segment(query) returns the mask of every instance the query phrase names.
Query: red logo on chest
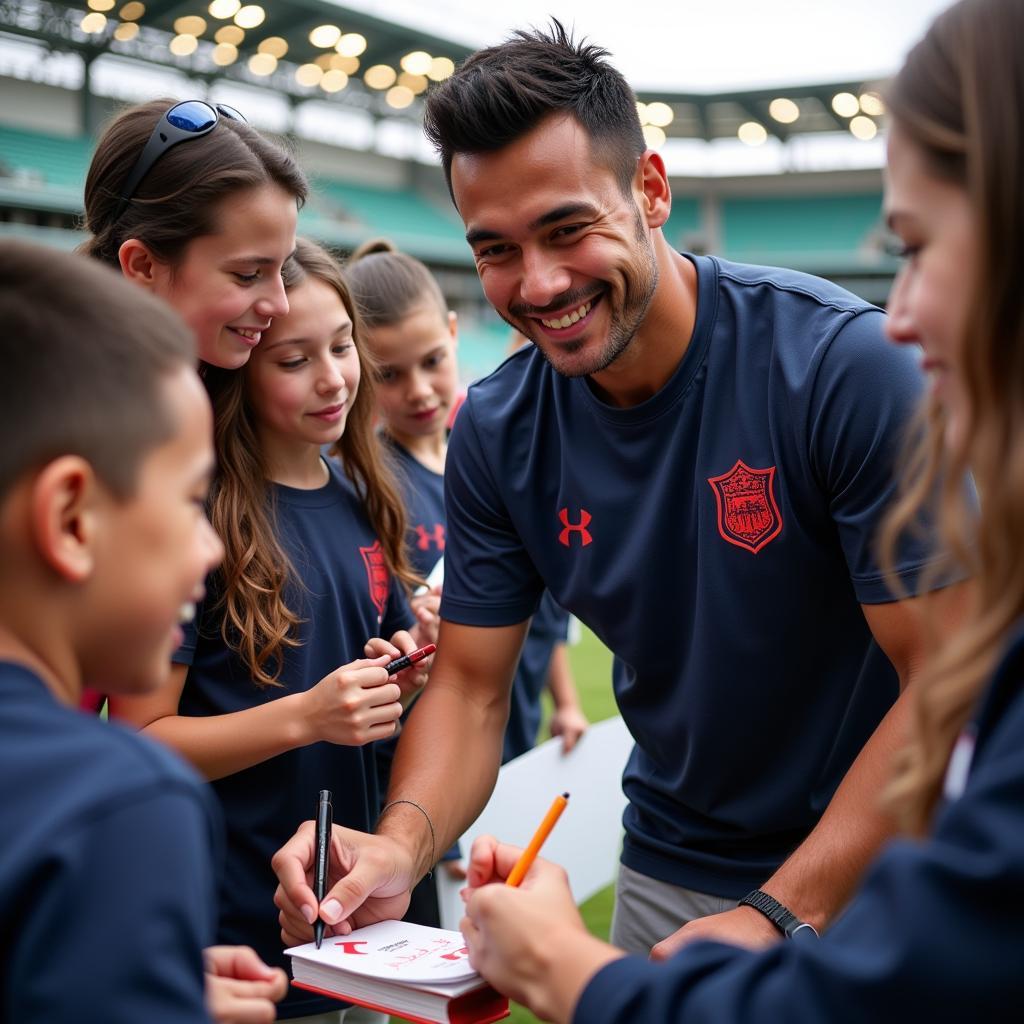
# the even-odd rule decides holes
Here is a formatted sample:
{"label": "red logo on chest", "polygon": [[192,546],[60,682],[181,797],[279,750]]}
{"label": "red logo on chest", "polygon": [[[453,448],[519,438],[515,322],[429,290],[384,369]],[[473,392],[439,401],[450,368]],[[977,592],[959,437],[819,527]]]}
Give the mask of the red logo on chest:
{"label": "red logo on chest", "polygon": [[432,547],[439,551],[445,551],[445,526],[441,523],[435,523],[431,529],[422,524],[415,524],[412,528],[416,535],[416,545],[419,550],[424,551]]}
{"label": "red logo on chest", "polygon": [[563,527],[559,535],[559,542],[565,546],[570,547],[570,536],[574,533],[578,535],[582,546],[588,546],[592,541],[592,535],[587,528],[592,520],[591,514],[585,509],[580,508],[580,517],[577,523],[570,522],[568,508],[562,508],[558,514]]}
{"label": "red logo on chest", "polygon": [[717,505],[717,521],[720,534],[726,541],[756,554],[780,533],[783,524],[774,493],[775,466],[764,469],[752,469],[739,459],[728,473],[707,480],[714,491]]}
{"label": "red logo on chest", "polygon": [[367,572],[370,596],[380,616],[383,616],[389,595],[389,574],[379,540],[369,547],[360,547],[360,552]]}

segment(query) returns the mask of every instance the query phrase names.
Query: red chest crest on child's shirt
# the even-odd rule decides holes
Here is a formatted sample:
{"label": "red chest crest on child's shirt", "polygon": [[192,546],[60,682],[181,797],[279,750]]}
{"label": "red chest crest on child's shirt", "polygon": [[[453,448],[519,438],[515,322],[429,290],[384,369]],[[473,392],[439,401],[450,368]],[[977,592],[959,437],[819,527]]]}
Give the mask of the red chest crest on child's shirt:
{"label": "red chest crest on child's shirt", "polygon": [[360,547],[360,551],[367,573],[370,596],[380,616],[384,614],[389,594],[389,574],[379,540],[369,547]]}

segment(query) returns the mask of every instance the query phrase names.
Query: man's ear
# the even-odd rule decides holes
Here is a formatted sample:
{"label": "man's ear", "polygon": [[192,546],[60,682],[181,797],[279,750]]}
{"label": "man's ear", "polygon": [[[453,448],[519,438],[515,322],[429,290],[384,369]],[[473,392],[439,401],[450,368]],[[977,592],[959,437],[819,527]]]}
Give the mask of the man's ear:
{"label": "man's ear", "polygon": [[663,160],[658,152],[648,149],[640,158],[638,165],[636,183],[640,193],[641,213],[647,226],[652,229],[661,228],[667,221],[671,211],[671,192]]}
{"label": "man's ear", "polygon": [[30,507],[32,535],[40,555],[50,568],[63,579],[73,583],[84,583],[90,578],[94,565],[94,548],[103,490],[90,464],[81,457],[69,455],[54,459],[39,472],[32,487]]}
{"label": "man's ear", "polygon": [[162,264],[156,259],[149,248],[139,239],[129,238],[122,243],[118,251],[118,258],[123,277],[152,291],[156,286]]}

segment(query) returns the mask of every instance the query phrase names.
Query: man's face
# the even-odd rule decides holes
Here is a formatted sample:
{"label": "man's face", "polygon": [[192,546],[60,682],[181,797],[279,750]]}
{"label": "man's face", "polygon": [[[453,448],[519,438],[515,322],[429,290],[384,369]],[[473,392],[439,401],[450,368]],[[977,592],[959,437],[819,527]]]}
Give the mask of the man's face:
{"label": "man's face", "polygon": [[451,182],[455,201],[466,227],[484,292],[495,309],[510,325],[534,341],[557,372],[571,377],[595,374],[607,367],[628,347],[643,322],[658,281],[658,266],[650,235],[651,228],[642,211],[643,194],[635,184],[630,196],[624,195],[613,172],[594,157],[587,133],[571,116],[555,115],[501,150],[482,154],[456,154],[451,164]]}

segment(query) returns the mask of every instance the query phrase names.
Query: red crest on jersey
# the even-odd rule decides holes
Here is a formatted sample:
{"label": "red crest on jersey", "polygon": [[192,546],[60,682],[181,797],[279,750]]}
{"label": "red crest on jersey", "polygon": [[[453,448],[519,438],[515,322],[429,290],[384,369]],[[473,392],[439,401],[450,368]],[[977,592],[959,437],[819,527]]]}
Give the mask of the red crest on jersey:
{"label": "red crest on jersey", "polygon": [[756,554],[781,532],[783,523],[774,494],[775,466],[764,469],[753,469],[738,459],[734,466],[727,473],[708,480],[714,492],[717,505],[717,519],[719,532],[725,540]]}
{"label": "red crest on jersey", "polygon": [[372,546],[359,548],[367,572],[370,596],[380,616],[384,614],[389,594],[389,574],[379,540],[376,540]]}

